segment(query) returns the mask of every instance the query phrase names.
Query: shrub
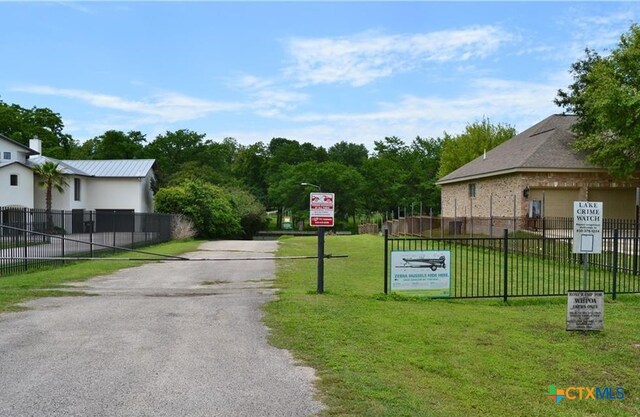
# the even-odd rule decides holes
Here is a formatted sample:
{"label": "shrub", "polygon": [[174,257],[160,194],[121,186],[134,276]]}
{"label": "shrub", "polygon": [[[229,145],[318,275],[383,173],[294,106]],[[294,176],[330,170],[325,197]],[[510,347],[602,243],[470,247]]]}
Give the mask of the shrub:
{"label": "shrub", "polygon": [[228,238],[237,236],[241,233],[240,218],[235,211],[227,193],[219,187],[197,180],[189,180],[179,185],[160,189],[155,197],[156,209],[159,212],[178,214],[183,214],[192,222],[199,236],[205,238]]}
{"label": "shrub", "polygon": [[230,198],[240,218],[240,222],[242,229],[242,238],[249,239],[259,231],[265,228],[269,224],[265,207],[257,200],[255,196],[248,192],[240,189],[230,189],[229,192]]}

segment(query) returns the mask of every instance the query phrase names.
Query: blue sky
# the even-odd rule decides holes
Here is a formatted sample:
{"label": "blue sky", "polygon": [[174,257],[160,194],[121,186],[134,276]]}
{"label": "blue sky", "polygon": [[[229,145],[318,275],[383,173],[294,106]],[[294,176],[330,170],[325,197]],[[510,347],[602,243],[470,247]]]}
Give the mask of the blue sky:
{"label": "blue sky", "polygon": [[640,5],[632,2],[278,2],[1,2],[0,13],[2,17],[0,99],[26,107],[47,107],[63,116],[65,131],[81,142],[111,129],[143,131],[149,140],[166,131],[186,128],[205,134],[214,142],[230,136],[245,145],[281,136],[326,147],[343,140],[373,147],[373,141],[395,135],[409,142],[417,136],[430,137],[461,133],[467,124],[487,117],[494,123],[509,123],[520,131],[551,114],[562,111],[552,103],[558,89],[568,87],[570,64],[582,57],[585,46],[603,52],[616,46],[619,36],[640,18]]}

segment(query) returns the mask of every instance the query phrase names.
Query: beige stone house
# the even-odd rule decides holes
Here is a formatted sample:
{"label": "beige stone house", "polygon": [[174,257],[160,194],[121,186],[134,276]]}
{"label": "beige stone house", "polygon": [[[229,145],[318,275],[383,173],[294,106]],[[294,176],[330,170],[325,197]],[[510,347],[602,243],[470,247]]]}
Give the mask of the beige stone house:
{"label": "beige stone house", "polygon": [[572,217],[573,201],[603,201],[605,218],[614,219],[635,219],[636,187],[640,187],[640,179],[622,180],[611,177],[604,168],[595,166],[587,162],[584,157],[573,150],[571,144],[576,137],[570,130],[577,117],[568,115],[552,115],[474,160],[442,178],[436,183],[441,186],[442,218],[473,218],[506,217],[519,219],[520,224],[530,224],[530,219],[542,217]]}

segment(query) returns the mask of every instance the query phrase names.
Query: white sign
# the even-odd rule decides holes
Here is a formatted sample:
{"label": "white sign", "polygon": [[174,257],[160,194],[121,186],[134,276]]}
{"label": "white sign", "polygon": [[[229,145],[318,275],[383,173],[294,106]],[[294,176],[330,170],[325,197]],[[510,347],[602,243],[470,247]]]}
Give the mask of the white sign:
{"label": "white sign", "polygon": [[602,235],[603,213],[603,202],[574,202],[573,229],[573,253],[602,253]]}
{"label": "white sign", "polygon": [[334,227],[334,221],[335,195],[332,193],[310,193],[310,225],[317,227]]}
{"label": "white sign", "polygon": [[437,297],[450,297],[450,251],[391,251],[391,270],[390,285],[391,291],[415,291],[428,296]]}
{"label": "white sign", "polygon": [[568,291],[566,330],[570,331],[577,330],[588,331],[586,330],[595,331],[603,330],[604,326],[604,291]]}

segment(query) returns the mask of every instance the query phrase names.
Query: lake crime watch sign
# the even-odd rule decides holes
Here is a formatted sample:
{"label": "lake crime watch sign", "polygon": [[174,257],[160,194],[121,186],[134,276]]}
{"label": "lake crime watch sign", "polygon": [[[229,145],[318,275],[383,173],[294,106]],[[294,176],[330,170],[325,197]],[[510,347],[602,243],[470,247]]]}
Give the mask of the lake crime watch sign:
{"label": "lake crime watch sign", "polygon": [[310,225],[316,227],[334,227],[335,196],[334,193],[327,193],[317,192],[315,193],[310,193]]}
{"label": "lake crime watch sign", "polygon": [[572,253],[602,253],[603,202],[574,201],[573,230],[573,242]]}

